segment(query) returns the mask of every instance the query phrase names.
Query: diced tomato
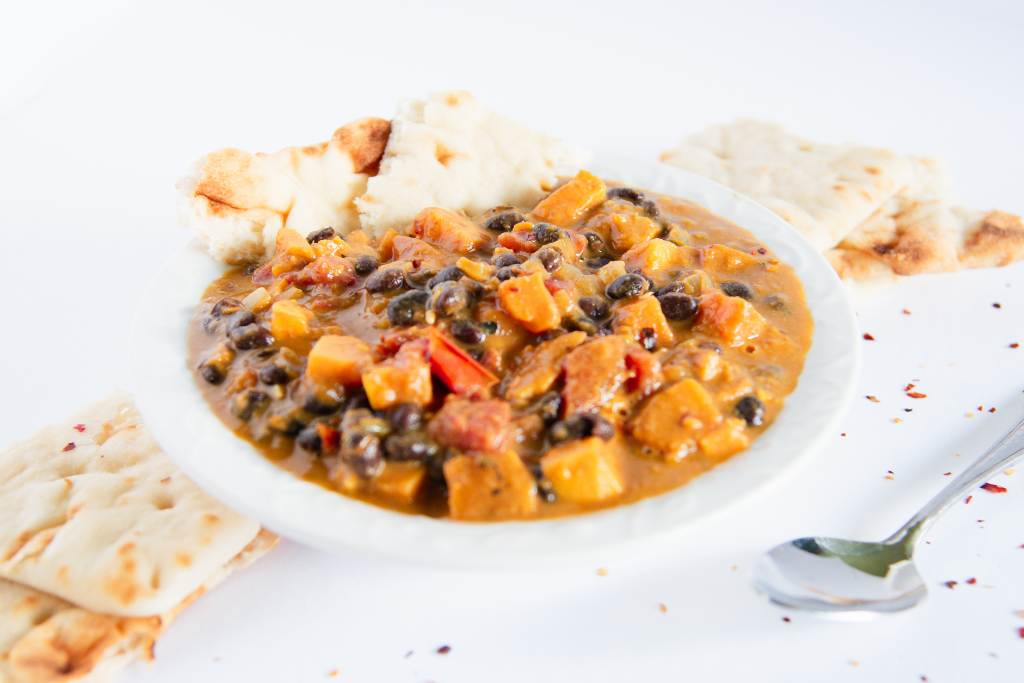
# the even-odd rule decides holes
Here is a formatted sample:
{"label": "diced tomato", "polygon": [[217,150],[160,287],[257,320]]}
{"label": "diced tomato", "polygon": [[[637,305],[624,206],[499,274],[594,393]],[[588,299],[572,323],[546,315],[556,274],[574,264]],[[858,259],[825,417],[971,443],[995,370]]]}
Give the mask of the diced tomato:
{"label": "diced tomato", "polygon": [[545,280],[545,286],[549,292],[553,295],[559,291],[564,290],[570,290],[572,287],[571,283],[555,278],[549,278]]}
{"label": "diced tomato", "polygon": [[322,423],[318,423],[314,426],[321,440],[321,452],[325,453],[329,453],[337,450],[340,440],[340,431]]}
{"label": "diced tomato", "polygon": [[272,263],[268,262],[257,268],[252,275],[252,280],[254,284],[261,285],[267,285],[273,282]]}
{"label": "diced tomato", "polygon": [[283,278],[290,283],[303,288],[316,285],[350,286],[356,282],[353,266],[347,259],[331,254],[325,254],[317,258],[297,272],[288,273]]}
{"label": "diced tomato", "polygon": [[498,242],[503,247],[519,252],[535,252],[539,247],[539,245],[531,232],[506,232],[499,235]]}
{"label": "diced tomato", "polygon": [[499,380],[494,375],[443,334],[432,328],[429,337],[429,357],[433,373],[452,391],[457,394],[475,394],[480,393]]}
{"label": "diced tomato", "polygon": [[632,347],[627,350],[625,358],[626,365],[629,375],[626,385],[629,391],[638,392],[644,397],[656,391],[662,382],[662,374],[660,364],[657,359],[652,353],[637,347]]}

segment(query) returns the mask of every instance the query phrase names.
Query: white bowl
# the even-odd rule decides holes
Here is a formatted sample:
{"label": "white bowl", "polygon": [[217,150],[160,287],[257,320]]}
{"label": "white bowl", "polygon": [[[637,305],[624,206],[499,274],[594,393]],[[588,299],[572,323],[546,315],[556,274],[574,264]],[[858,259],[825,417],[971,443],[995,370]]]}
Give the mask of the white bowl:
{"label": "white bowl", "polygon": [[851,398],[860,365],[855,318],[841,283],[821,255],[786,223],[762,206],[716,183],[660,163],[606,158],[589,166],[598,174],[641,188],[689,199],[749,230],[800,275],[815,322],[814,338],[798,385],[775,422],[746,451],[678,489],[628,505],[589,514],[553,520],[489,523],[454,522],[388,511],[305,482],[271,463],[228,429],[209,410],[186,365],[186,328],[205,287],[225,270],[193,244],[172,257],[157,276],[136,319],[133,342],[135,397],[146,424],[172,459],[207,492],[282,535],[328,551],[357,550],[433,564],[506,567],[512,564],[534,563],[629,542],[689,525],[761,489],[819,449],[825,437],[833,433]]}

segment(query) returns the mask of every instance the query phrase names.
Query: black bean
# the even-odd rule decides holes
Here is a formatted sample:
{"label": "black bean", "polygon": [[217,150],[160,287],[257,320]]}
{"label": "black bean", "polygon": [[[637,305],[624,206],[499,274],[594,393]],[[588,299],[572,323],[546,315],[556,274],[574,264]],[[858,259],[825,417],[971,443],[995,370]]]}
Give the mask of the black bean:
{"label": "black bean", "polygon": [[344,397],[335,390],[325,390],[321,388],[316,388],[308,393],[305,397],[302,403],[302,408],[309,413],[316,415],[329,415],[337,411],[343,403]]}
{"label": "black bean", "polygon": [[436,271],[425,268],[419,268],[406,273],[406,286],[412,289],[423,289],[427,287],[430,280],[436,275]]}
{"label": "black bean", "polygon": [[465,273],[458,266],[449,266],[442,269],[427,282],[428,288],[433,288],[443,282],[456,281],[464,277]]}
{"label": "black bean", "polygon": [[607,250],[607,249],[604,239],[596,232],[589,231],[582,234],[586,238],[588,247],[594,254],[604,254]]}
{"label": "black bean", "polygon": [[477,323],[477,324],[480,329],[487,335],[492,335],[497,333],[498,329],[498,323],[494,321],[485,321]]}
{"label": "black bean", "polygon": [[762,401],[752,394],[739,399],[734,408],[737,415],[744,419],[749,426],[759,426],[763,423],[765,407]]}
{"label": "black bean", "polygon": [[646,198],[640,205],[648,217],[652,218],[656,218],[660,215],[660,211],[655,201]]}
{"label": "black bean", "polygon": [[384,441],[384,448],[389,459],[400,461],[410,461],[423,462],[435,456],[440,449],[436,443],[426,437],[424,433],[416,431],[403,434],[393,434]]}
{"label": "black bean", "polygon": [[322,440],[318,431],[314,425],[312,425],[302,430],[298,435],[295,442],[300,448],[309,452],[319,454],[322,448]]}
{"label": "black bean", "polygon": [[218,366],[208,363],[204,363],[199,366],[199,371],[204,380],[211,384],[216,385],[221,384],[225,378],[224,372]]}
{"label": "black bean", "polygon": [[466,309],[469,305],[469,297],[465,289],[457,282],[448,281],[441,283],[431,291],[429,306],[439,317],[452,317]]}
{"label": "black bean", "polygon": [[364,286],[367,291],[373,293],[380,293],[401,290],[405,285],[405,274],[403,269],[398,267],[393,267],[377,270],[365,280]]}
{"label": "black bean", "polygon": [[680,321],[692,319],[696,314],[699,304],[698,300],[695,298],[680,292],[671,292],[657,297],[663,313],[667,319]]}
{"label": "black bean", "polygon": [[577,413],[569,417],[553,424],[549,431],[550,440],[555,443],[595,436],[607,441],[615,435],[615,428],[607,419],[595,413]]}
{"label": "black bean", "polygon": [[387,414],[387,418],[395,432],[405,432],[414,430],[419,428],[422,423],[423,416],[422,409],[419,405],[412,403],[399,403],[389,409]]}
{"label": "black bean", "polygon": [[597,296],[583,296],[578,301],[578,306],[586,315],[595,320],[602,320],[608,317],[610,310],[608,303],[602,298]]}
{"label": "black bean", "polygon": [[622,299],[641,295],[648,289],[648,282],[644,276],[634,273],[628,273],[613,280],[607,287],[605,291],[606,296],[611,299]]}
{"label": "black bean", "polygon": [[354,272],[360,276],[365,276],[375,271],[379,267],[379,262],[377,258],[371,255],[362,254],[355,257],[353,263]]}
{"label": "black bean", "polygon": [[229,338],[237,349],[244,350],[266,347],[273,343],[273,338],[267,329],[257,324],[251,324],[231,329],[228,334]]}
{"label": "black bean", "polygon": [[654,329],[650,327],[645,327],[640,330],[638,337],[641,345],[646,351],[653,351],[657,345],[657,335]]}
{"label": "black bean", "polygon": [[325,227],[325,228],[309,233],[306,237],[306,239],[310,244],[334,237],[336,233],[333,227]]}
{"label": "black bean", "polygon": [[660,288],[655,292],[655,296],[660,297],[672,293],[685,293],[685,285],[680,282],[672,282]]}
{"label": "black bean", "polygon": [[269,397],[265,392],[253,389],[249,389],[235,396],[232,401],[231,409],[235,416],[244,421],[248,421],[252,417],[254,413],[263,409],[269,402]]}
{"label": "black bean", "polygon": [[485,340],[486,336],[483,330],[477,325],[470,321],[459,319],[453,321],[450,325],[449,330],[452,336],[457,340],[469,345],[480,344]]}
{"label": "black bean", "polygon": [[610,188],[607,192],[607,198],[613,198],[622,199],[635,205],[639,205],[645,199],[645,195],[641,192],[632,188],[622,187],[617,187],[615,188]]}
{"label": "black bean", "polygon": [[515,253],[501,253],[493,256],[491,260],[492,264],[498,268],[517,265],[522,262],[519,255]]}
{"label": "black bean", "polygon": [[250,311],[243,309],[233,313],[227,317],[227,328],[230,330],[252,324],[256,321],[255,315]]}
{"label": "black bean", "polygon": [[748,300],[748,301],[753,299],[753,293],[750,287],[744,283],[736,281],[725,281],[720,284],[721,289],[725,294],[742,298]]}
{"label": "black bean", "polygon": [[539,244],[549,244],[558,240],[562,236],[562,232],[558,227],[551,224],[542,222],[534,225],[532,231],[533,236]]}
{"label": "black bean", "polygon": [[537,251],[535,255],[546,271],[550,273],[555,271],[562,265],[564,258],[561,251],[554,247],[546,246]]}
{"label": "black bean", "polygon": [[599,256],[587,260],[586,263],[587,267],[593,270],[597,270],[611,262],[611,259],[605,256]]}
{"label": "black bean", "polygon": [[412,325],[423,320],[426,305],[429,295],[426,291],[414,290],[395,297],[387,304],[387,316],[392,326],[401,327]]}
{"label": "black bean", "polygon": [[557,499],[557,495],[550,480],[540,475],[536,480],[538,497],[545,503],[554,503]]}
{"label": "black bean", "polygon": [[546,424],[550,424],[556,421],[560,416],[563,402],[560,393],[552,391],[545,394],[538,399],[535,405],[538,415],[543,419]]}
{"label": "black bean", "polygon": [[576,312],[575,314],[571,314],[563,320],[563,327],[568,330],[575,331],[583,331],[590,335],[595,335],[600,333],[601,328],[599,323],[580,313]]}
{"label": "black bean", "polygon": [[347,431],[343,434],[341,447],[339,453],[341,460],[351,467],[356,474],[365,478],[370,478],[378,475],[383,468],[382,450],[380,438],[372,434],[357,431]]}
{"label": "black bean", "polygon": [[215,317],[221,317],[225,315],[229,315],[241,309],[243,305],[237,298],[227,297],[218,301],[211,309],[211,314]]}
{"label": "black bean", "polygon": [[284,384],[288,382],[290,378],[289,373],[283,368],[277,365],[269,364],[260,368],[257,372],[257,376],[260,382],[270,385]]}
{"label": "black bean", "polygon": [[286,436],[297,436],[306,425],[306,422],[298,417],[297,410],[290,414],[278,414],[270,416],[267,420],[267,427],[272,430]]}
{"label": "black bean", "polygon": [[512,211],[507,211],[498,214],[490,218],[485,225],[487,229],[497,232],[509,232],[518,223],[523,222],[525,219],[522,214]]}
{"label": "black bean", "polygon": [[518,268],[513,266],[506,267],[500,268],[495,272],[495,278],[502,282],[517,276],[519,273]]}

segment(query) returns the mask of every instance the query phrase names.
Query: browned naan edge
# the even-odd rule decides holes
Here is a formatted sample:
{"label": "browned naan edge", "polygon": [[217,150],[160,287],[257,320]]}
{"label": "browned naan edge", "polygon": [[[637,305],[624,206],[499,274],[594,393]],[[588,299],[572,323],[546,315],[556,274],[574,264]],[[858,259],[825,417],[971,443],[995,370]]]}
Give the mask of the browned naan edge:
{"label": "browned naan edge", "polygon": [[279,539],[269,531],[261,530],[253,540],[217,573],[170,611],[158,616],[128,618],[96,613],[73,607],[59,612],[36,626],[19,640],[10,650],[8,664],[16,683],[85,683],[86,678],[102,666],[114,662],[123,667],[135,656],[151,661],[156,640],[180,612],[235,571],[250,564],[271,549]]}
{"label": "browned naan edge", "polygon": [[[259,205],[260,179],[251,172],[253,154],[238,149],[228,148],[209,153],[203,162],[198,181],[193,191],[193,195],[207,200],[209,211],[214,214],[227,213],[231,214],[256,208],[264,208]],[[324,153],[328,144],[334,143],[351,158],[354,173],[376,174],[390,134],[391,121],[374,117],[367,117],[347,124],[334,131],[330,141],[294,148],[297,155],[318,156]]]}

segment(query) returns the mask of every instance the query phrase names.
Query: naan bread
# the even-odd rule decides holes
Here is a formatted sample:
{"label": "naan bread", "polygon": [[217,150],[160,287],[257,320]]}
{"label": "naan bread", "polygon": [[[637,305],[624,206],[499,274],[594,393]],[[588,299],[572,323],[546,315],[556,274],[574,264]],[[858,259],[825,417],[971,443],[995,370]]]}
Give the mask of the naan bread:
{"label": "naan bread", "polygon": [[742,119],[731,124],[713,126],[684,140],[679,146],[663,154],[663,161],[710,178],[758,201],[792,224],[815,246],[823,251],[835,245],[895,193],[905,187],[913,177],[909,160],[887,150],[853,145],[823,145],[792,135],[776,124]]}
{"label": "naan bread", "polygon": [[999,211],[981,212],[954,205],[949,199],[952,195],[948,176],[937,161],[913,157],[914,178],[910,185],[887,201],[870,217],[828,253],[828,257],[842,277],[855,280],[872,280],[883,276],[886,269],[897,276],[956,271],[965,268],[1003,266],[1024,257],[1024,229],[1020,217]]}
{"label": "naan bread", "polygon": [[364,191],[368,177],[375,172],[389,134],[390,124],[384,119],[366,118],[337,129],[329,141],[301,147],[290,147],[271,154],[246,152],[236,149],[224,149],[207,155],[197,163],[192,173],[178,184],[182,221],[196,230],[211,255],[219,261],[236,264],[259,260],[271,253],[275,237],[280,227],[289,227],[305,233],[330,226],[343,233],[358,227],[358,217],[353,200]]}
{"label": "naan bread", "polygon": [[1019,216],[999,211],[981,212],[958,206],[952,201],[951,183],[942,165],[932,159],[900,156],[886,150],[846,145],[819,145],[791,135],[776,125],[751,120],[708,128],[662,156],[665,161],[709,177],[759,201],[793,225],[824,253],[844,280],[881,283],[901,275],[955,271],[964,268],[1001,266],[1024,258],[1024,227]]}
{"label": "naan bread", "polygon": [[378,174],[368,181],[366,193],[356,200],[363,228],[377,237],[390,228],[397,228],[409,223],[420,210],[431,205],[474,214],[504,204],[531,206],[553,187],[559,174],[570,175],[577,170],[578,161],[574,152],[557,140],[533,131],[485,108],[467,92],[448,92],[434,95],[425,100],[411,100],[404,103],[391,123],[391,133]]}
{"label": "naan bread", "polygon": [[230,573],[247,565],[274,546],[277,537],[264,531],[226,565],[209,577],[204,584],[168,613],[146,617],[120,617],[92,612],[53,596],[23,585],[0,579],[0,683],[97,683],[110,680],[115,673],[137,657],[151,659],[154,642],[175,616],[203,592],[212,588]]}
{"label": "naan bread", "polygon": [[66,422],[43,429],[30,439],[0,453],[0,576],[54,595],[92,611],[119,616],[147,616],[166,613],[201,586],[255,538],[260,527],[207,496],[178,470],[149,435],[127,397],[118,395],[95,404]]}

